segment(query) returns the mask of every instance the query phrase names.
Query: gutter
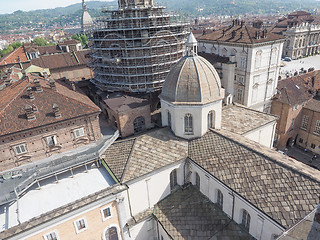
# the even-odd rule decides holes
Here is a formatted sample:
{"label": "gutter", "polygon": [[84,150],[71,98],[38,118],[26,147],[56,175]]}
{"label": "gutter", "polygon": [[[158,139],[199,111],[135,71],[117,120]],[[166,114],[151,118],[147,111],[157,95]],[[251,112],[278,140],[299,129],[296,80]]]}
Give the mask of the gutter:
{"label": "gutter", "polygon": [[104,167],[108,172],[113,179],[116,183],[116,184],[120,182],[118,180],[113,173],[104,160],[103,158],[101,161],[101,162]]}

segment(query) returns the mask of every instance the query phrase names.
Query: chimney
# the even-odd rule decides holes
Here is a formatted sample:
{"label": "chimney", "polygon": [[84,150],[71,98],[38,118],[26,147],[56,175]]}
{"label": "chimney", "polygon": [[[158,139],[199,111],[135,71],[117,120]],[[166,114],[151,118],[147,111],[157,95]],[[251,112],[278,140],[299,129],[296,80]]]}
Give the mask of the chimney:
{"label": "chimney", "polygon": [[223,29],[222,36],[225,36],[225,29]]}
{"label": "chimney", "polygon": [[22,73],[22,77],[23,79],[26,78],[26,73],[24,69],[20,72]]}
{"label": "chimney", "polygon": [[256,39],[260,39],[260,31],[256,31]]}
{"label": "chimney", "polygon": [[43,91],[42,87],[40,83],[40,80],[39,79],[35,79],[34,81],[35,87],[37,92],[42,92]]}
{"label": "chimney", "polygon": [[267,30],[266,29],[262,31],[262,38],[267,38]]}
{"label": "chimney", "polygon": [[62,117],[59,107],[55,102],[52,107],[55,118],[59,118]]}
{"label": "chimney", "polygon": [[32,106],[28,105],[26,105],[24,109],[25,109],[25,113],[28,121],[31,121],[36,119],[36,115],[35,114]]}
{"label": "chimney", "polygon": [[244,34],[244,32],[242,30],[240,34],[240,39],[242,39]]}
{"label": "chimney", "polygon": [[43,71],[43,75],[46,81],[47,79],[48,81],[48,76],[47,72]]}
{"label": "chimney", "polygon": [[54,91],[57,91],[56,86],[56,84],[54,80],[50,80],[49,83],[50,88]]}
{"label": "chimney", "polygon": [[241,27],[243,27],[245,22],[245,21],[242,20],[241,23]]}
{"label": "chimney", "polygon": [[72,82],[71,85],[73,91],[76,91],[76,87],[74,82]]}
{"label": "chimney", "polygon": [[29,87],[27,89],[27,93],[28,97],[32,100],[36,99],[35,98],[33,94],[32,89],[33,88]]}
{"label": "chimney", "polygon": [[232,33],[232,38],[235,38],[236,34],[236,30],[233,30]]}
{"label": "chimney", "polygon": [[6,88],[7,87],[11,85],[11,79],[7,77],[9,76],[5,75],[3,78],[5,83]]}

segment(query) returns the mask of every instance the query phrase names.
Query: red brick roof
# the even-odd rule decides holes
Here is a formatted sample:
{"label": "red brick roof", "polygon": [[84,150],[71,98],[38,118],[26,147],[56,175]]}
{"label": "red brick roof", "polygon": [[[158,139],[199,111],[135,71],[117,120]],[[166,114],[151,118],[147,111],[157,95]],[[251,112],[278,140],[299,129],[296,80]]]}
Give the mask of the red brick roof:
{"label": "red brick roof", "polygon": [[20,62],[24,62],[28,61],[26,54],[23,47],[21,45],[20,47],[16,49],[12,52],[3,57],[0,61],[0,65],[5,65],[14,63],[18,63],[20,58]]}
{"label": "red brick roof", "polygon": [[[100,110],[88,97],[81,93],[73,91],[57,81],[56,86],[57,91],[52,90],[48,85],[48,82],[38,76],[29,74],[29,80],[25,78],[0,91],[0,135],[12,134],[13,133],[54,123],[86,115],[100,112]],[[38,112],[35,113],[37,119],[30,121],[27,120],[24,108],[27,105],[34,105],[38,108]],[[59,107],[62,115],[61,118],[55,118],[53,112],[52,105],[56,103]],[[33,81],[35,79],[39,79],[43,89],[43,92],[36,92]],[[27,92],[27,87],[32,87],[32,91],[35,98],[34,100],[29,99]]]}
{"label": "red brick roof", "polygon": [[85,65],[91,60],[89,59],[84,56],[90,52],[90,50],[84,50],[82,51],[78,51],[71,53],[66,53],[50,55],[45,55],[38,57],[40,58],[33,59],[31,60],[32,64],[43,68],[49,68],[50,70],[55,69],[69,67],[77,66],[81,65]]}
{"label": "red brick roof", "polygon": [[306,105],[304,108],[317,112],[320,112],[320,99],[315,99],[317,98],[310,100]]}
{"label": "red brick roof", "polygon": [[313,72],[308,73],[284,79],[279,81],[278,83],[278,87],[277,88],[279,92],[276,96],[276,99],[281,102],[288,104],[292,106],[296,104],[300,104],[309,100],[313,98],[313,92],[316,90],[310,85],[309,81],[312,77]]}
{"label": "red brick roof", "polygon": [[[243,24],[234,24],[236,25],[229,26],[213,32],[202,36],[197,39],[202,40],[207,40],[221,42],[241,43],[248,44],[253,44],[267,42],[277,40],[281,40],[285,38],[281,36],[273,33],[268,32],[266,33],[266,37],[262,37],[262,30]],[[257,37],[257,32],[258,32],[260,37]]]}

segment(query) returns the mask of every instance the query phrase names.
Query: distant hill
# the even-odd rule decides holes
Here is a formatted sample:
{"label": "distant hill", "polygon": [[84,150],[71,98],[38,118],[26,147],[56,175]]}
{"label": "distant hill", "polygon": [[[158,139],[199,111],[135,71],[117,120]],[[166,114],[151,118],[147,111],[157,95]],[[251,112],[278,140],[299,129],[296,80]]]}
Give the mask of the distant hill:
{"label": "distant hill", "polygon": [[[315,0],[232,0],[165,0],[157,1],[156,2],[166,5],[170,11],[178,12],[187,17],[194,17],[198,15],[208,16],[209,15],[242,15],[247,13],[262,14],[285,13],[291,12],[297,10],[304,10],[313,11],[320,8],[320,2]],[[77,3],[66,7],[61,7],[53,9],[39,10],[26,12],[22,11],[17,11],[11,14],[4,14],[0,15],[0,33],[4,33],[10,30],[22,27],[32,28],[55,27],[63,27],[67,24],[71,24],[76,25],[80,23],[81,17],[81,3]],[[110,9],[117,8],[117,0],[109,2],[93,1],[87,2],[88,10],[92,17],[95,18],[101,16],[101,7],[109,8]],[[196,10],[201,8],[201,11]]]}

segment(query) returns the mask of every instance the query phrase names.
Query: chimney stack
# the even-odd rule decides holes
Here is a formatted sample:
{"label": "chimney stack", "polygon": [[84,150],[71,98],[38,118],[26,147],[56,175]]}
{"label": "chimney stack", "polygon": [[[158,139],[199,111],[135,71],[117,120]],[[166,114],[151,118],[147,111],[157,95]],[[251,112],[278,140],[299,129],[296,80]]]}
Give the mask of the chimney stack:
{"label": "chimney stack", "polygon": [[42,87],[40,83],[40,80],[39,79],[35,79],[34,81],[35,87],[37,92],[39,92],[43,91]]}
{"label": "chimney stack", "polygon": [[36,99],[35,98],[33,94],[32,89],[33,88],[29,87],[27,89],[27,93],[28,97],[32,100]]}
{"label": "chimney stack", "polygon": [[43,75],[46,81],[47,79],[48,81],[48,76],[47,72],[43,71]]}
{"label": "chimney stack", "polygon": [[56,84],[54,80],[50,80],[49,83],[50,88],[54,91],[57,91],[56,86]]}
{"label": "chimney stack", "polygon": [[25,113],[28,121],[31,121],[36,119],[36,115],[35,114],[32,106],[28,105],[26,105],[24,109],[25,109]]}
{"label": "chimney stack", "polygon": [[256,39],[260,39],[260,31],[256,31]]}
{"label": "chimney stack", "polygon": [[232,38],[235,38],[236,36],[236,30],[233,30],[232,33]]}
{"label": "chimney stack", "polygon": [[55,118],[59,118],[62,117],[59,107],[55,102],[52,107]]}
{"label": "chimney stack", "polygon": [[7,87],[11,85],[11,79],[7,77],[9,76],[5,75],[3,78],[5,83],[6,88]]}
{"label": "chimney stack", "polygon": [[267,38],[267,30],[266,29],[262,31],[262,38]]}
{"label": "chimney stack", "polygon": [[73,91],[76,91],[76,87],[74,82],[71,82],[71,86]]}

